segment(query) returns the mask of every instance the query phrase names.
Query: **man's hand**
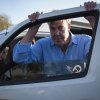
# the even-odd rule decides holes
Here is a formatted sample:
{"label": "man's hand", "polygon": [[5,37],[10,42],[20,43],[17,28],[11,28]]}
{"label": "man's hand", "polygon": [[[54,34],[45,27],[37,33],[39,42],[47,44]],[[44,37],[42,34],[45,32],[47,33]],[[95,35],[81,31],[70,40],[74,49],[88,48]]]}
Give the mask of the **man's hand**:
{"label": "man's hand", "polygon": [[[33,39],[36,34],[37,33],[40,26],[41,25],[37,25],[35,26],[29,27],[29,29],[26,35],[20,42],[21,43],[25,43],[32,42]],[[37,13],[34,13],[28,16],[28,17],[31,21],[33,23],[37,20],[40,14],[39,12],[35,12]],[[41,13],[41,14],[42,14],[43,13]]]}
{"label": "man's hand", "polygon": [[[34,13],[28,16],[28,17],[31,21],[33,23],[37,20],[40,14],[39,12],[35,12],[37,13]],[[34,33],[34,37],[37,32],[40,26],[41,25],[37,25],[29,28],[29,33],[30,31],[33,35]],[[42,14],[43,13],[41,13],[41,14]]]}
{"label": "man's hand", "polygon": [[[96,6],[97,5],[96,2],[90,1],[92,2],[86,2],[85,1],[84,6],[87,11],[93,10]],[[93,16],[89,16],[85,17],[89,22],[93,30],[95,23],[95,17]]]}

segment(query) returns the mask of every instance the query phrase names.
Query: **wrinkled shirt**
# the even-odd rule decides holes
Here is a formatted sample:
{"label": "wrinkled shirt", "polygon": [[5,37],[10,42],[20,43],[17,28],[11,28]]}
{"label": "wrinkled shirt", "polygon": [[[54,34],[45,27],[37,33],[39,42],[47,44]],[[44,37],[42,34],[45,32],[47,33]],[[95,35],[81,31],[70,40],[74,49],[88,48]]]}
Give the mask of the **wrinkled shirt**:
{"label": "wrinkled shirt", "polygon": [[55,44],[51,37],[44,38],[37,41],[36,42],[34,45],[30,43],[24,43],[26,44],[21,43],[17,43],[15,47],[14,46],[13,55],[13,60],[18,63],[25,63],[25,64],[34,62],[36,63],[40,63],[44,64],[44,70],[46,74],[49,73],[53,75],[54,73],[54,75],[64,73],[66,73],[65,68],[62,66],[66,66],[61,62],[65,62],[69,60],[84,60],[86,58],[87,54],[89,51],[89,49],[91,41],[91,37],[87,35],[75,35],[71,34],[71,40],[67,48],[65,53],[62,52],[61,48],[57,45],[55,45]]}

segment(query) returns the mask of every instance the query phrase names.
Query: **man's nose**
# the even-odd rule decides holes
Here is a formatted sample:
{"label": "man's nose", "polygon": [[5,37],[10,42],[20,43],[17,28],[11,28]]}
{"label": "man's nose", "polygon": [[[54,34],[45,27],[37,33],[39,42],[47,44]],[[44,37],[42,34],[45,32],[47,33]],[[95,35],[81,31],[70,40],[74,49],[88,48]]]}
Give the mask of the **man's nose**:
{"label": "man's nose", "polygon": [[55,30],[55,35],[60,35],[60,33],[58,29]]}
{"label": "man's nose", "polygon": [[60,33],[58,32],[56,33],[54,34],[56,35],[60,35]]}

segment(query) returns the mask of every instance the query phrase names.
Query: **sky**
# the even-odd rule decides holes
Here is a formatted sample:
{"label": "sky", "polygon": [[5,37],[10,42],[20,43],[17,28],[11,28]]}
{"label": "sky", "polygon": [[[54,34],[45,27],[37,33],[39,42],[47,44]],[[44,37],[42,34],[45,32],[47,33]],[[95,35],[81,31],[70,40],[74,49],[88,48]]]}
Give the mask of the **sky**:
{"label": "sky", "polygon": [[[21,22],[28,18],[28,15],[33,13],[34,12],[38,11],[41,12],[46,13],[51,11],[54,10],[66,9],[67,8],[77,7],[84,4],[84,2],[90,1],[88,0],[0,0],[0,14],[4,14],[7,15],[10,20],[11,20],[12,24],[16,24]],[[95,2],[100,3],[100,0],[94,0]]]}

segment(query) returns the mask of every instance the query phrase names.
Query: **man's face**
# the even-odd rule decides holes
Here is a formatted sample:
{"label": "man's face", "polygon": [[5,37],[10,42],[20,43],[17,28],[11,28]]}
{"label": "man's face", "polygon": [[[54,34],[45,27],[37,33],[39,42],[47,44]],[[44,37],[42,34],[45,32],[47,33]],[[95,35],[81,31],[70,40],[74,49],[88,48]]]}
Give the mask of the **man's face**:
{"label": "man's face", "polygon": [[55,44],[59,45],[63,45],[67,43],[66,42],[69,36],[69,34],[68,29],[69,31],[68,27],[69,23],[65,20],[61,20],[52,22],[49,23],[50,33],[52,38],[55,43]]}

